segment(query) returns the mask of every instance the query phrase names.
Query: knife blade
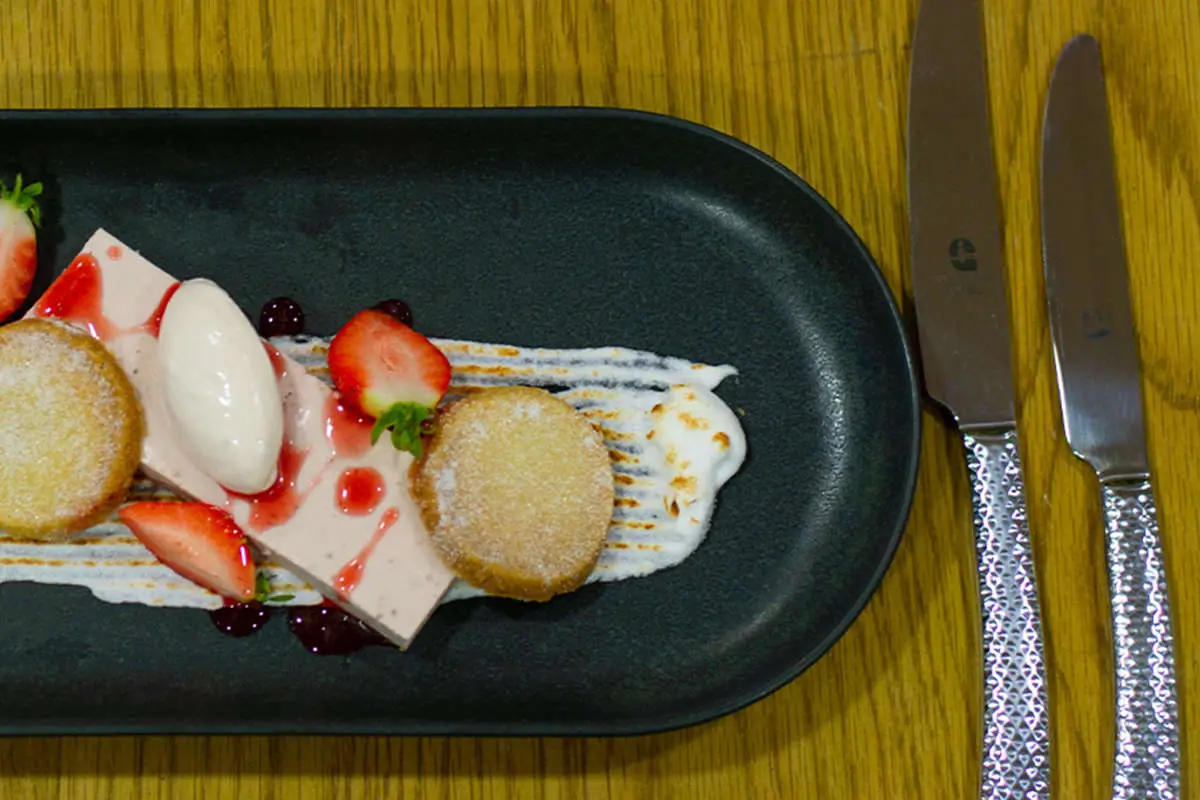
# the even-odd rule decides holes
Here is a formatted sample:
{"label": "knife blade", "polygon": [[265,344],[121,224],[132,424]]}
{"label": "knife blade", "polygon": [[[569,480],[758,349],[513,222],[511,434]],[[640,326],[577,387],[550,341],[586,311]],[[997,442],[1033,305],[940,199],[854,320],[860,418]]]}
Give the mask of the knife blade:
{"label": "knife blade", "polygon": [[912,278],[924,381],[929,397],[948,410],[962,434],[971,484],[981,610],[984,679],[981,796],[987,798],[1045,798],[1049,796],[1050,749],[1043,637],[1033,554],[1029,536],[1015,414],[1007,301],[987,95],[982,18],[978,0],[923,0],[914,35],[909,92],[908,177]]}
{"label": "knife blade", "polygon": [[1099,45],[1093,37],[1080,34],[1063,47],[1053,72],[1044,114],[1041,171],[1043,257],[1048,311],[1064,428],[1070,448],[1097,472],[1106,519],[1106,559],[1109,577],[1116,673],[1116,744],[1112,792],[1113,798],[1177,798],[1179,794],[1179,741],[1172,630],[1164,560],[1145,441],[1138,350],[1131,309],[1109,119]]}

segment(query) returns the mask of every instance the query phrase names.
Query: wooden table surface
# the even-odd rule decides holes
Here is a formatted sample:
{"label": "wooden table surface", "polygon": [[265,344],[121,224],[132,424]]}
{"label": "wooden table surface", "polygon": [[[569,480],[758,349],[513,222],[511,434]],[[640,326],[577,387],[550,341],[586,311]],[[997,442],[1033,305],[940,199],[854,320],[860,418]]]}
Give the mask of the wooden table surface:
{"label": "wooden table surface", "polygon": [[[10,0],[0,5],[0,104],[21,108],[110,106],[617,105],[665,112],[723,129],[772,154],[820,190],[862,235],[898,295],[909,295],[904,164],[906,86],[916,0],[500,0],[492,2],[234,0]],[[972,529],[961,448],[937,415],[927,414],[922,470],[910,524],[890,572],[858,622],[817,666],[772,697],[740,713],[696,729],[640,739],[584,741],[158,738],[8,740],[0,743],[0,796],[7,798],[134,798],[489,798],[966,798],[977,796],[981,686]],[[1135,314],[1140,329],[1148,433],[1173,593],[1183,725],[1200,715],[1200,693],[1194,688],[1200,647],[1200,497],[1195,493],[1200,442],[1200,273],[1192,259],[1200,247],[1200,6],[1191,0],[989,0],[986,9],[993,121],[1004,213],[1021,433],[1048,644],[1056,798],[1107,798],[1113,746],[1111,641],[1096,485],[1065,445],[1059,418],[1042,290],[1036,184],[1042,102],[1057,49],[1076,31],[1091,30],[1103,44],[1113,114]],[[1184,736],[1185,785],[1200,790],[1200,771],[1185,770],[1200,754],[1200,737]]]}

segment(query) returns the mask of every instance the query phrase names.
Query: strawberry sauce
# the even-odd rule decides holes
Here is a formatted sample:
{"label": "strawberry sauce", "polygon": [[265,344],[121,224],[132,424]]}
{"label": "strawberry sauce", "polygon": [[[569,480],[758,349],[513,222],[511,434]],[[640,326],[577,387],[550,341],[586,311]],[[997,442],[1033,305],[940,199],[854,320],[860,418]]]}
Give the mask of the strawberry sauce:
{"label": "strawberry sauce", "polygon": [[246,495],[226,490],[229,497],[239,499],[250,505],[250,518],[247,526],[258,533],[283,524],[293,517],[308,494],[297,489],[298,476],[308,458],[308,450],[301,450],[289,441],[284,441],[280,453],[275,484],[263,492],[253,495]]}
{"label": "strawberry sauce", "polygon": [[324,605],[290,608],[287,612],[288,625],[291,632],[309,652],[320,655],[346,655],[372,645],[388,645],[387,641],[355,617],[333,605]]}
{"label": "strawberry sauce", "polygon": [[120,336],[143,332],[157,338],[166,306],[180,285],[177,281],[164,294],[153,313],[141,324],[128,327],[119,326],[104,314],[102,305],[103,291],[102,270],[96,258],[86,253],[78,256],[52,285],[34,307],[32,314],[39,317],[57,319],[86,327],[94,338],[107,343]]}
{"label": "strawberry sauce", "polygon": [[102,294],[102,282],[101,271],[98,261],[91,254],[80,254],[34,306],[33,313],[38,316],[54,318],[86,326],[94,337],[104,341],[111,340],[119,329],[103,314],[101,306]]}
{"label": "strawberry sauce", "polygon": [[268,621],[271,615],[270,609],[258,602],[244,603],[225,600],[225,605],[221,608],[210,611],[210,618],[219,631],[227,635],[238,638],[250,635],[261,629]]}
{"label": "strawberry sauce", "polygon": [[281,381],[285,377],[287,370],[286,362],[281,352],[272,344],[268,342],[264,342],[263,344],[272,366],[277,381]]}
{"label": "strawberry sauce", "polygon": [[140,330],[158,339],[160,333],[162,320],[166,310],[167,306],[179,288],[182,283],[176,282],[168,288],[161,299],[159,304],[156,309],[146,322],[133,330]]}
{"label": "strawberry sauce", "polygon": [[386,492],[383,476],[376,469],[369,467],[346,468],[340,475],[335,488],[335,499],[341,513],[356,516],[368,515],[375,510]]}
{"label": "strawberry sauce", "polygon": [[366,454],[372,446],[371,435],[374,420],[351,405],[342,402],[335,391],[330,396],[326,404],[325,415],[325,434],[333,449],[335,457],[348,458],[360,457]]}
{"label": "strawberry sauce", "polygon": [[389,507],[383,514],[375,532],[359,554],[344,566],[334,578],[333,585],[338,596],[342,601],[347,601],[360,582],[366,565],[378,544],[386,533],[399,520],[399,509],[395,507]]}
{"label": "strawberry sauce", "polygon": [[[298,477],[308,458],[309,450],[300,448],[286,439],[281,448],[275,483],[262,493],[250,495],[227,491],[228,497],[246,502],[252,508],[248,528],[260,532],[288,522],[306,500],[311,489],[301,490],[297,487]],[[338,401],[337,394],[331,394],[325,410],[325,434],[334,450],[330,459],[362,457],[370,448],[372,420],[356,410]],[[372,468],[349,468],[340,477],[337,489],[339,510],[348,515],[364,515],[373,512],[385,492],[382,475]],[[286,371],[283,357],[275,347],[266,342],[266,348],[279,377]],[[321,480],[319,476],[312,481],[313,486]]]}

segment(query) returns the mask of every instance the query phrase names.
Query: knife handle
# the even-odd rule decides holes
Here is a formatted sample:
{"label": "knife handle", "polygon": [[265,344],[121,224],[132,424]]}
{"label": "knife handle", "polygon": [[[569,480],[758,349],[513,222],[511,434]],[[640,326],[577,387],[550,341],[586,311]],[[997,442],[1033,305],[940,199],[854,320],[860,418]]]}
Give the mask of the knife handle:
{"label": "knife handle", "polygon": [[1011,429],[995,433],[963,433],[972,485],[976,548],[983,623],[982,636],[985,683],[983,754],[981,798],[1049,799],[1050,787],[1050,744],[1045,660],[1036,576],[1028,527],[1017,432]]}
{"label": "knife handle", "polygon": [[1103,482],[1101,487],[1106,519],[1106,550],[1112,608],[1116,695],[1116,744],[1112,797],[1121,800],[1175,800],[1180,794],[1178,723],[1172,629],[1164,561],[1152,484],[1148,480]]}

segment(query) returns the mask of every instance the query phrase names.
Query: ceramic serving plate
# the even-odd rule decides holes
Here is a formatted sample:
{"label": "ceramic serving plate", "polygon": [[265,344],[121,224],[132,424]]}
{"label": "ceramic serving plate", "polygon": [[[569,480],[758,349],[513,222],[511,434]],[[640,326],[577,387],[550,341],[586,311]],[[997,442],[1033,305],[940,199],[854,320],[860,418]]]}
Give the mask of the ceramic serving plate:
{"label": "ceramic serving plate", "polygon": [[709,537],[683,564],[644,578],[591,586],[543,605],[475,598],[442,605],[408,652],[374,646],[344,657],[306,653],[280,618],[246,639],[219,635],[205,611],[101,602],[83,588],[21,583],[0,585],[0,733],[223,732],[583,735],[639,733],[702,722],[755,701],[802,673],[846,630],[879,583],[905,526],[918,463],[919,411],[912,357],[890,291],[855,233],[811,187],[757,151],[703,127],[625,110],[470,110],[6,112],[0,115],[1,167],[45,183],[37,296],[98,227],[105,228],[178,277],[212,277],[253,317],[268,298],[290,294],[305,308],[311,333],[330,335],[359,308],[390,296],[407,299],[427,336],[563,348],[620,345],[739,369],[717,391],[738,412],[749,442],[749,460],[721,493]]}

